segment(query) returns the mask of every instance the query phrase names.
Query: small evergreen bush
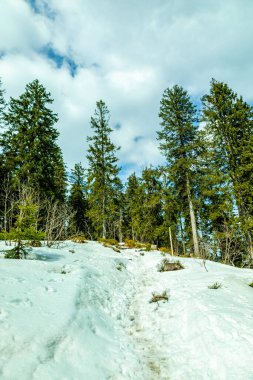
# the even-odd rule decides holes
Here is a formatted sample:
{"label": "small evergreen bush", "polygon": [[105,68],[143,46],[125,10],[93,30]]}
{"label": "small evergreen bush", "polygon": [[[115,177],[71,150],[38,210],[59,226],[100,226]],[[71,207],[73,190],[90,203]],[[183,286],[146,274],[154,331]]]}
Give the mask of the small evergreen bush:
{"label": "small evergreen bush", "polygon": [[9,250],[5,251],[4,256],[5,259],[26,259],[29,252],[29,251],[25,245],[21,244],[22,245],[17,245],[17,246]]}

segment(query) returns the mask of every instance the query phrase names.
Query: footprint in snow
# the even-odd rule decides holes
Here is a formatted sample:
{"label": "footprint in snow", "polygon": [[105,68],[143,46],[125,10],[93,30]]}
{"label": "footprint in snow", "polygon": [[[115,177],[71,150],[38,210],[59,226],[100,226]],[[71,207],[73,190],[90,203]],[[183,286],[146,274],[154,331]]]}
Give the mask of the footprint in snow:
{"label": "footprint in snow", "polygon": [[0,309],[0,321],[5,320],[3,319],[7,318],[8,314],[4,309]]}
{"label": "footprint in snow", "polygon": [[13,304],[20,305],[22,303],[22,299],[20,298],[16,298],[14,299],[13,299],[9,302]]}
{"label": "footprint in snow", "polygon": [[22,278],[17,278],[17,282],[22,283],[26,282],[26,279]]}
{"label": "footprint in snow", "polygon": [[45,291],[52,293],[55,292],[57,292],[57,290],[49,286],[45,286],[44,290],[45,288]]}

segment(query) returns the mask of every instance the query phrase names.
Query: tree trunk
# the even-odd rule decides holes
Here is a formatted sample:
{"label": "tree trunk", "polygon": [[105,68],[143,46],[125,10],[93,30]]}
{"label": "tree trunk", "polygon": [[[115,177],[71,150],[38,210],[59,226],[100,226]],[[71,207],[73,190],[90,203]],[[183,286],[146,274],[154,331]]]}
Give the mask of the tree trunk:
{"label": "tree trunk", "polygon": [[120,213],[119,226],[119,242],[122,243],[123,239],[122,229],[123,219],[123,214],[122,209],[120,209]]}
{"label": "tree trunk", "polygon": [[171,253],[172,257],[174,254],[173,243],[172,238],[171,227],[169,227],[169,233],[170,241]]}
{"label": "tree trunk", "polygon": [[182,220],[181,211],[180,213],[180,231],[182,244],[183,250],[183,254],[186,255],[186,250],[184,237],[184,233],[183,229]]}
{"label": "tree trunk", "polygon": [[190,217],[192,233],[194,249],[194,252],[195,256],[199,256],[199,247],[197,229],[196,218],[195,216],[193,204],[191,196],[190,185],[188,177],[187,176],[186,185],[187,189],[187,194],[189,206]]}
{"label": "tree trunk", "polygon": [[103,235],[103,239],[107,238],[106,237],[106,227],[105,212],[105,196],[103,195],[102,211],[103,218],[102,225]]}

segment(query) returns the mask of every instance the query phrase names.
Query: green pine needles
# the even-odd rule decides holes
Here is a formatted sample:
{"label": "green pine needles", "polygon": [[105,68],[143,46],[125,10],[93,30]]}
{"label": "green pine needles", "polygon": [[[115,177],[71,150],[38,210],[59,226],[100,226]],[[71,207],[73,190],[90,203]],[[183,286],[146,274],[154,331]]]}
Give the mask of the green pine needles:
{"label": "green pine needles", "polygon": [[121,234],[121,190],[122,186],[119,177],[118,159],[115,155],[119,148],[114,145],[110,137],[112,130],[109,125],[109,110],[104,102],[101,99],[96,105],[94,116],[91,119],[91,125],[93,132],[93,136],[88,137],[89,147],[87,157],[89,165],[88,168],[87,185],[89,204],[89,209],[87,215],[92,221],[93,229],[96,237],[102,236],[104,238],[117,236],[119,238]]}
{"label": "green pine needles", "polygon": [[52,109],[53,97],[37,79],[27,84],[23,93],[18,98],[11,98],[7,103],[0,79],[0,238],[14,242],[15,247],[5,255],[14,258],[26,258],[28,244],[40,245],[42,239],[50,246],[66,238],[101,239],[123,242],[131,242],[131,247],[137,249],[144,246],[162,248],[164,252],[185,256],[192,256],[221,261],[227,264],[242,266],[253,266],[253,108],[239,96],[225,83],[211,79],[209,92],[202,97],[202,104],[195,105],[189,94],[182,86],[175,85],[168,88],[162,93],[159,113],[160,127],[157,133],[158,144],[165,161],[164,166],[155,167],[151,165],[142,168],[138,173],[131,173],[126,181],[122,184],[118,156],[118,148],[113,141],[113,130],[110,124],[110,113],[104,100],[97,101],[94,113],[90,120],[91,133],[88,138],[87,161],[85,166],[78,162],[71,171],[68,180],[61,150],[57,142],[59,134],[57,128],[58,116]]}

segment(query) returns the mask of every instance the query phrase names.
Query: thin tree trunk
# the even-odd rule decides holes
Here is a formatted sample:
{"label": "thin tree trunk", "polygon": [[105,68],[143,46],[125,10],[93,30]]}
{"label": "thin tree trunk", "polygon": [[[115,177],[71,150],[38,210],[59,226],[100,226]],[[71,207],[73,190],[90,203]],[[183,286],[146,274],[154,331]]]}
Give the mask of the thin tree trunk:
{"label": "thin tree trunk", "polygon": [[173,243],[172,238],[171,227],[169,227],[169,232],[170,242],[171,250],[171,254],[174,255]]}
{"label": "thin tree trunk", "polygon": [[122,243],[123,239],[122,228],[123,220],[122,209],[120,209],[120,213],[119,226],[119,242]]}
{"label": "thin tree trunk", "polygon": [[103,233],[103,239],[107,238],[106,237],[106,227],[105,212],[105,196],[103,195],[102,211],[103,219],[102,225]]}
{"label": "thin tree trunk", "polygon": [[182,217],[180,212],[180,231],[182,243],[183,249],[183,254],[186,255],[186,250],[184,237],[184,233],[182,223]]}
{"label": "thin tree trunk", "polygon": [[186,184],[187,190],[187,194],[189,206],[190,217],[192,232],[193,242],[194,248],[194,252],[195,256],[199,256],[199,247],[197,231],[196,217],[195,216],[193,204],[191,196],[190,185],[189,180],[187,177]]}

